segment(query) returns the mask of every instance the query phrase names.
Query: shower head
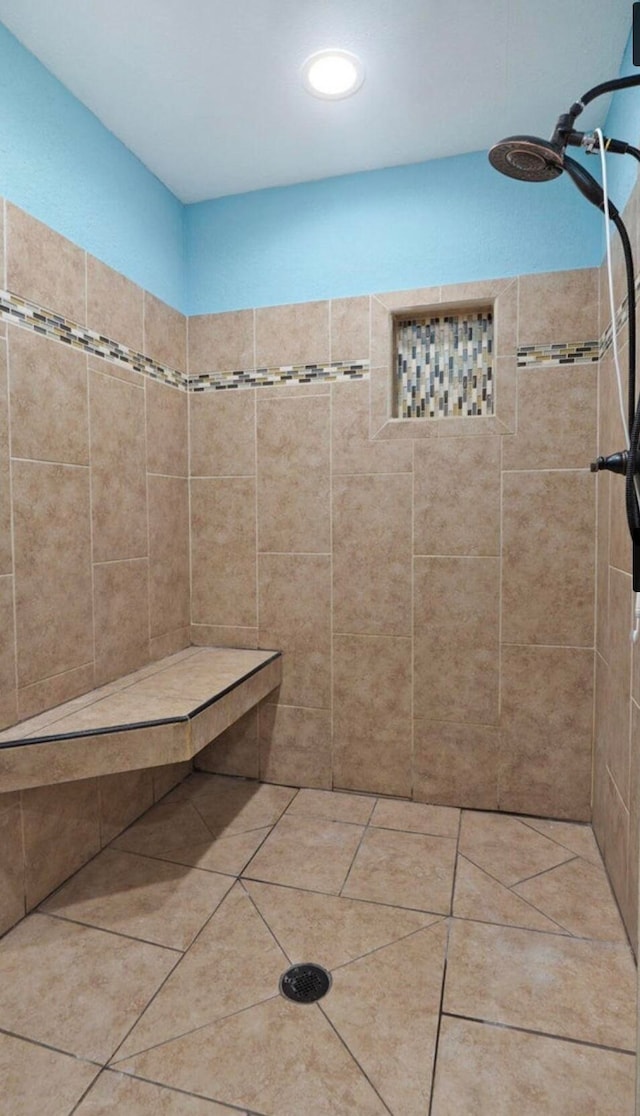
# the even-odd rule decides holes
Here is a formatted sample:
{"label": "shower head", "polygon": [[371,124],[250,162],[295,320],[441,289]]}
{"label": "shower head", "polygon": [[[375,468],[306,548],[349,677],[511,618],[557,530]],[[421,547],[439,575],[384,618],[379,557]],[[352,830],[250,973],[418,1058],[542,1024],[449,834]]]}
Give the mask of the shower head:
{"label": "shower head", "polygon": [[522,181],[535,182],[549,181],[560,176],[563,171],[563,150],[550,142],[537,137],[524,135],[507,137],[493,146],[489,152],[489,160],[495,169],[508,176]]}

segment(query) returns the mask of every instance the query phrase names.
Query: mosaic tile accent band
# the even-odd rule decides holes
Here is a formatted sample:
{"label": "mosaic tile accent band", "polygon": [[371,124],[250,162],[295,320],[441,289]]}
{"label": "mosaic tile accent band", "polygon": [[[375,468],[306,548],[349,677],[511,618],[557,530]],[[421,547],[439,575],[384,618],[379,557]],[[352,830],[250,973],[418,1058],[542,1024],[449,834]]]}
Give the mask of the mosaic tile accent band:
{"label": "mosaic tile accent band", "polygon": [[494,392],[492,358],[493,346],[493,323],[491,310],[482,310],[471,313],[396,320],[396,393],[397,415],[402,418],[434,418],[494,415]]}
{"label": "mosaic tile accent band", "polygon": [[189,392],[200,392],[270,386],[287,383],[337,382],[369,378],[369,361],[341,362],[219,373],[206,373],[190,378],[187,373],[173,369],[83,326],[77,324],[10,292],[0,290],[0,318],[86,353],[124,366],[158,381]]}
{"label": "mosaic tile accent band", "polygon": [[597,362],[601,352],[601,346],[598,340],[566,344],[560,343],[554,344],[523,346],[518,349],[517,356],[517,367],[522,368],[542,367],[551,364],[557,365],[578,364]]}

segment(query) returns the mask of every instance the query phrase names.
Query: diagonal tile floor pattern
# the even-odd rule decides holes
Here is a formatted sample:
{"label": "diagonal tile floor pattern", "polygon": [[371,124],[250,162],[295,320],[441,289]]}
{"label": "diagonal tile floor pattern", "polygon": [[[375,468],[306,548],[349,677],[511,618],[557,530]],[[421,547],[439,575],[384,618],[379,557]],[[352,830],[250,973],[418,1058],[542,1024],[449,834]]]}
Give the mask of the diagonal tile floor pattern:
{"label": "diagonal tile floor pattern", "polygon": [[[634,1113],[635,965],[589,826],[409,803],[354,794],[289,788],[195,773],[104,850],[0,941],[0,1110],[11,1116],[157,1116],[302,1116],[608,1116]],[[317,1004],[297,1005],[279,996],[278,979],[291,964],[313,960],[332,972],[332,988]]]}

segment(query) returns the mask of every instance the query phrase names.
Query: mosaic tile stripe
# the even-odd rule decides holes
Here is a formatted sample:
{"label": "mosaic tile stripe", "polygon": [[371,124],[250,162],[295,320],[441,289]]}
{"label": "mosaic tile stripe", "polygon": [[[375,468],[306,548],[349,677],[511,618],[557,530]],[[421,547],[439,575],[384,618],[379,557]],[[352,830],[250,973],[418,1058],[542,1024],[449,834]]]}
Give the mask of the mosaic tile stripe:
{"label": "mosaic tile stripe", "polygon": [[341,362],[259,369],[252,371],[241,371],[222,373],[206,373],[187,378],[187,391],[200,392],[249,388],[293,383],[304,384],[319,382],[336,382],[367,379],[369,375],[369,361]]}
{"label": "mosaic tile stripe", "polygon": [[494,415],[494,391],[492,362],[493,340],[492,312],[486,310],[467,314],[436,316],[396,320],[396,395],[397,415],[402,418],[437,418]]}
{"label": "mosaic tile stripe", "polygon": [[542,345],[521,346],[517,352],[517,367],[522,368],[528,368],[543,367],[551,364],[555,365],[580,364],[597,362],[601,353],[601,346],[599,341],[593,340],[577,343],[557,343]]}

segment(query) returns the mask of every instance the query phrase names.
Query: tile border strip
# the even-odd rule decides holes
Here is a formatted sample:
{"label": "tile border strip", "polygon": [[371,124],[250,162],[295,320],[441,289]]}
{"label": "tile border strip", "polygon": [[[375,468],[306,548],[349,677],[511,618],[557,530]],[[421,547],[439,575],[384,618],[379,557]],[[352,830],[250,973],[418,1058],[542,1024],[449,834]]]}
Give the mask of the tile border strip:
{"label": "tile border strip", "polygon": [[517,368],[534,368],[545,367],[549,365],[566,365],[587,364],[597,362],[600,357],[602,349],[602,342],[594,339],[589,341],[569,343],[557,343],[523,346],[519,347],[517,351]]}

